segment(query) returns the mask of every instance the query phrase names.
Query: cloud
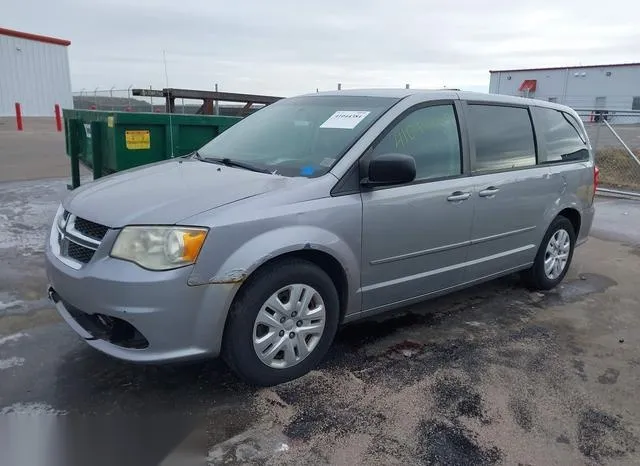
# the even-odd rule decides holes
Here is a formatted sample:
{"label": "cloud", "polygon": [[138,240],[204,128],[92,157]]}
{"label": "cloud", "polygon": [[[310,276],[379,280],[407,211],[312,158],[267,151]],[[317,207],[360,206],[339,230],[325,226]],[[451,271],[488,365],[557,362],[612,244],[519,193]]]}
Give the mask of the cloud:
{"label": "cloud", "polygon": [[[165,87],[165,78],[162,52],[166,51],[170,85],[174,87],[211,88],[217,81],[223,90],[288,95],[320,89],[334,88],[339,81],[346,87],[404,86],[408,82],[414,87],[459,87],[475,90],[488,90],[488,69],[607,63],[632,61],[640,39],[634,20],[640,13],[638,2],[564,1],[540,0],[530,3],[497,0],[491,1],[461,0],[451,3],[416,0],[328,0],[316,1],[270,0],[202,1],[148,0],[57,0],[54,7],[46,0],[11,0],[13,4],[3,14],[7,27],[71,39],[70,56],[74,89],[102,87]],[[47,14],[33,15],[46,8]]]}

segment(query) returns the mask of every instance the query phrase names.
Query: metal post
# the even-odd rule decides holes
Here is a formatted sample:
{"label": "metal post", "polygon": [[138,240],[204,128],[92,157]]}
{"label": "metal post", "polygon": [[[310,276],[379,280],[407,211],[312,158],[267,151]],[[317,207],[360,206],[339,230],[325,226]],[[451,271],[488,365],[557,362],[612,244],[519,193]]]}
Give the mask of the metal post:
{"label": "metal post", "polygon": [[599,119],[601,120],[597,122],[596,131],[596,132],[593,145],[595,151],[597,154],[598,145],[600,134],[601,127],[603,126],[603,119]]}
{"label": "metal post", "polygon": [[18,131],[23,131],[23,123],[21,107],[20,103],[16,102],[15,104],[16,122],[16,126]]}
{"label": "metal post", "polygon": [[100,108],[99,107],[97,99],[97,95],[98,89],[100,87],[96,87],[94,91],[94,101],[96,109],[96,110]]}
{"label": "metal post", "polygon": [[71,186],[67,185],[68,189],[74,189],[80,186],[79,155],[81,151],[81,131],[82,125],[80,121],[76,119],[68,119],[69,131],[69,153],[71,161]]}
{"label": "metal post", "polygon": [[127,90],[127,105],[130,109],[131,103],[131,90],[133,85],[130,85]]}
{"label": "metal post", "polygon": [[54,109],[56,125],[56,128],[58,132],[62,132],[62,122],[60,106],[59,104],[55,104]]}
{"label": "metal post", "polygon": [[[154,111],[153,102],[153,97],[152,93],[150,93],[150,97],[151,111],[152,112]],[[149,85],[149,90],[152,91],[152,85]]]}
{"label": "metal post", "polygon": [[[217,99],[214,104],[214,113],[217,117],[219,114],[219,102]],[[218,83],[216,83],[215,86],[215,91],[217,94],[218,90]]]}
{"label": "metal post", "polygon": [[102,177],[103,169],[103,158],[102,143],[104,134],[103,127],[104,123],[95,121],[90,123],[91,131],[92,157],[93,165],[93,179],[95,180]]}

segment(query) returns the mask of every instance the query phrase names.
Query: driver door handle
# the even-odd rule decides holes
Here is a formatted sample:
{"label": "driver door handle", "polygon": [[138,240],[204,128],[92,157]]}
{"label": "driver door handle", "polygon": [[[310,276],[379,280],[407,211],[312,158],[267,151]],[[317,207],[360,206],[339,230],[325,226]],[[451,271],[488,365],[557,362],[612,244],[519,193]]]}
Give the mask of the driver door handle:
{"label": "driver door handle", "polygon": [[499,192],[499,188],[498,188],[491,186],[487,188],[483,190],[482,190],[478,193],[480,197],[491,197],[495,195],[495,194]]}
{"label": "driver door handle", "polygon": [[448,196],[446,201],[453,202],[458,202],[466,200],[471,196],[471,193],[467,192],[457,191]]}

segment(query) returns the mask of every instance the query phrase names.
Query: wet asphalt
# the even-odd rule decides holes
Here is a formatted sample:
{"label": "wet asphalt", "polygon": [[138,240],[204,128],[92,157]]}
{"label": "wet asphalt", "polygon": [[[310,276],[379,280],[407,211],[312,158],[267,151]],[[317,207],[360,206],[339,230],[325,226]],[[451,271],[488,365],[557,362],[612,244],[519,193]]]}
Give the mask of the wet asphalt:
{"label": "wet asphalt", "polygon": [[[639,342],[633,331],[640,330],[640,318],[631,311],[640,298],[626,279],[637,267],[640,248],[640,202],[600,198],[593,236],[564,286],[550,293],[531,293],[521,287],[516,277],[508,277],[409,309],[390,318],[345,326],[321,368],[302,379],[270,389],[257,390],[240,383],[219,360],[164,366],[139,366],[109,358],[88,347],[57,316],[46,299],[42,254],[45,236],[58,203],[66,191],[65,179],[0,184],[0,429],[10,429],[13,436],[0,436],[0,464],[223,464],[339,464],[638,464],[638,405],[633,395],[640,375]],[[604,249],[617,256],[605,268],[594,267]],[[615,309],[619,320],[602,317],[597,310]],[[52,431],[61,441],[49,442]],[[611,335],[601,333],[608,326]]]}

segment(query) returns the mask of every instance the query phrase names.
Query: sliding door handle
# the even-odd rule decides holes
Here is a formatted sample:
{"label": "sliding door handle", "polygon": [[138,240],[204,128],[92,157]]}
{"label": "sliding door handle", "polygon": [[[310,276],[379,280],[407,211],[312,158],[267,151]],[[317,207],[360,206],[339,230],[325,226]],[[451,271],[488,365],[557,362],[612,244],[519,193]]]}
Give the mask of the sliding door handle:
{"label": "sliding door handle", "polygon": [[498,193],[500,189],[492,186],[482,190],[478,193],[480,197],[491,197]]}
{"label": "sliding door handle", "polygon": [[466,200],[471,196],[471,193],[467,192],[457,191],[448,196],[446,201],[453,202],[458,202]]}

